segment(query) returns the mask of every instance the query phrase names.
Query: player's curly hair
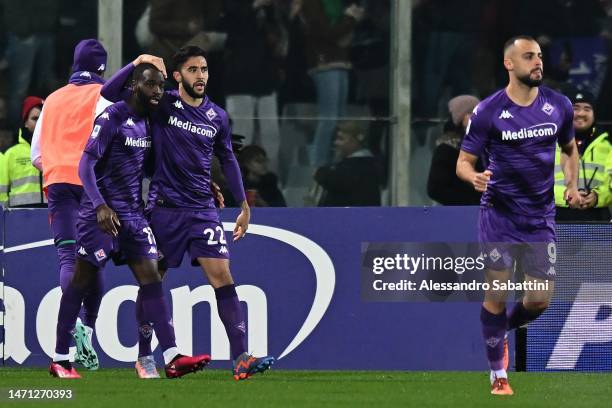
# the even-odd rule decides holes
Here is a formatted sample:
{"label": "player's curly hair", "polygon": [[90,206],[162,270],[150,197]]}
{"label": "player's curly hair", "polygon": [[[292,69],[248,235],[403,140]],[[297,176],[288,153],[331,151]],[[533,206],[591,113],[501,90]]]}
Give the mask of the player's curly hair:
{"label": "player's curly hair", "polygon": [[179,71],[184,63],[190,58],[196,56],[201,56],[207,59],[207,54],[205,50],[197,46],[192,45],[188,45],[181,48],[173,55],[172,60],[173,70]]}

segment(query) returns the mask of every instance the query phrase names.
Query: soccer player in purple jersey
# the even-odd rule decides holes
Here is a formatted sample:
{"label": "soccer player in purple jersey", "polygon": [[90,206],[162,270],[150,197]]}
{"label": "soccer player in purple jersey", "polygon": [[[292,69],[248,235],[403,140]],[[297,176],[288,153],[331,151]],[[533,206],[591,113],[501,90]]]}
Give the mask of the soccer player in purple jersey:
{"label": "soccer player in purple jersey", "polygon": [[[142,184],[144,165],[151,147],[151,137],[148,131],[149,123],[149,112],[159,105],[163,92],[164,75],[151,64],[142,64],[133,72],[132,93],[128,101],[119,102],[107,108],[96,120],[79,165],[79,175],[82,180],[85,194],[81,202],[77,224],[77,258],[75,275],[62,296],[59,311],[55,354],[49,370],[52,375],[62,378],[81,378],[68,360],[68,350],[71,330],[78,314],[83,297],[96,281],[96,277],[109,259],[113,258],[117,263],[125,261],[129,266],[140,286],[139,290],[143,319],[150,322],[160,342],[166,364],[165,371],[167,377],[179,377],[202,368],[210,361],[210,356],[203,355],[192,357],[179,354],[176,347],[174,332],[162,289],[161,277],[157,268],[158,251],[152,231],[144,216],[144,204],[142,198]],[[154,364],[148,378],[159,378]]]}
{"label": "soccer player in purple jersey", "polygon": [[[574,140],[572,103],[566,97],[541,85],[543,77],[542,55],[539,44],[529,36],[516,36],[504,45],[504,65],[509,75],[509,85],[485,99],[477,105],[469,123],[457,163],[457,175],[483,193],[479,217],[479,238],[485,255],[487,282],[506,282],[510,279],[515,261],[524,274],[526,282],[531,282],[536,290],[525,290],[523,299],[506,311],[506,291],[490,290],[486,292],[481,313],[482,330],[490,368],[491,393],[498,395],[513,395],[507,376],[508,355],[507,331],[520,327],[535,319],[545,311],[553,294],[556,254],[554,220],[554,175],[555,142],[560,145],[562,152],[562,166],[566,182],[565,198],[572,207],[580,206],[581,197],[577,189],[578,151]],[[488,164],[484,173],[475,172],[475,163],[481,155]]]}
{"label": "soccer player in purple jersey", "polygon": [[[151,226],[157,240],[160,254],[160,274],[164,274],[167,269],[180,266],[184,253],[188,252],[194,266],[199,265],[215,291],[218,312],[228,335],[233,362],[233,375],[236,380],[241,380],[268,369],[275,362],[273,357],[255,357],[246,352],[246,322],[229,267],[229,253],[223,227],[219,220],[214,201],[214,192],[211,188],[211,167],[213,154],[218,157],[230,190],[241,208],[233,233],[234,241],[242,238],[246,233],[250,219],[250,210],[246,200],[239,167],[232,150],[230,125],[227,113],[208,98],[206,92],[209,76],[205,51],[195,46],[185,46],[173,56],[173,77],[179,85],[178,91],[166,91],[152,122],[155,168],[151,183],[148,205]],[[119,100],[122,95],[122,88],[138,60],[122,69],[111,78],[100,93],[110,100]],[[139,356],[151,355],[150,339],[142,335],[139,339]],[[149,321],[145,318],[139,318],[142,327],[146,327]]]}

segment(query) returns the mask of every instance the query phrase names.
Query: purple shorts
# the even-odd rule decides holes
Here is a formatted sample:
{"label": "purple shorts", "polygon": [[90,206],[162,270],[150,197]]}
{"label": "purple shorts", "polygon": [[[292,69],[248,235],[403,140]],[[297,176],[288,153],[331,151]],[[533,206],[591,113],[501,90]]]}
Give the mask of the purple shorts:
{"label": "purple shorts", "polygon": [[78,217],[80,202],[83,192],[84,187],[66,183],[56,183],[48,186],[47,190],[48,196],[49,220],[53,234],[55,246],[59,247],[68,244],[75,244],[76,232],[75,221]]}
{"label": "purple shorts", "polygon": [[160,269],[173,268],[180,266],[185,252],[189,253],[192,265],[197,266],[197,258],[212,258],[229,259],[230,255],[228,248],[224,229],[220,221],[216,210],[193,210],[159,207],[154,207],[147,215],[157,241],[160,254]]}
{"label": "purple shorts", "polygon": [[554,218],[525,216],[501,211],[493,207],[481,207],[479,215],[479,240],[481,244],[481,249],[485,256],[485,264],[488,269],[499,270],[508,269],[512,270],[516,262],[517,270],[534,278],[554,280],[555,276],[556,250],[555,224]]}
{"label": "purple shorts", "polygon": [[95,219],[80,217],[77,222],[77,256],[98,267],[102,268],[111,257],[117,265],[133,260],[139,260],[144,258],[153,259],[158,259],[158,252],[156,242],[152,230],[143,215],[137,216],[133,215],[128,218],[120,218],[119,235],[114,238],[100,229]]}

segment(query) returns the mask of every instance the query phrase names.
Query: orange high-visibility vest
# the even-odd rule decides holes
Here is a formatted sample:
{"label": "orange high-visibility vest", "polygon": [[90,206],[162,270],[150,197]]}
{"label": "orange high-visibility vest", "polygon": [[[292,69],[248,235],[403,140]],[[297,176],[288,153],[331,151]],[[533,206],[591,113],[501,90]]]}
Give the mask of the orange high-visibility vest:
{"label": "orange high-visibility vest", "polygon": [[96,105],[100,96],[101,84],[95,84],[79,85],[69,84],[53,92],[46,100],[43,108],[44,114],[41,129],[40,148],[43,171],[44,187],[56,183],[67,183],[77,185],[83,185],[78,175],[78,166],[86,143],[91,133],[95,116]]}

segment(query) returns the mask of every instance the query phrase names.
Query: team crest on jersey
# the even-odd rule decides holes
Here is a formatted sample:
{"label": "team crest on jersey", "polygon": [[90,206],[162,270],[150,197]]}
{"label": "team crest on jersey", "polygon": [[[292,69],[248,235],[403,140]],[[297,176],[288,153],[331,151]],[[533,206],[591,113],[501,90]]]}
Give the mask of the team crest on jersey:
{"label": "team crest on jersey", "polygon": [[100,119],[104,119],[108,120],[110,119],[109,114],[108,112],[106,112],[102,113],[99,117]]}
{"label": "team crest on jersey", "polygon": [[101,126],[96,124],[93,129],[91,134],[91,138],[93,139],[97,138],[98,135],[101,128]]}
{"label": "team crest on jersey", "polygon": [[542,111],[548,115],[550,116],[553,112],[555,108],[550,104],[547,101],[542,108]]}
{"label": "team crest on jersey", "polygon": [[132,118],[128,118],[125,123],[125,125],[129,127],[133,127],[134,126],[134,122],[133,122]]}
{"label": "team crest on jersey", "polygon": [[217,115],[213,108],[210,108],[206,113],[207,118],[210,120],[214,119]]}
{"label": "team crest on jersey", "polygon": [[178,109],[184,109],[184,108],[181,101],[180,100],[176,100],[174,104],[172,105],[174,106]]}
{"label": "team crest on jersey", "polygon": [[105,259],[106,259],[107,256],[104,250],[102,249],[96,250],[94,254],[97,261],[101,261]]}
{"label": "team crest on jersey", "polygon": [[489,253],[490,258],[494,261],[492,262],[497,262],[501,257],[501,255],[496,247]]}

